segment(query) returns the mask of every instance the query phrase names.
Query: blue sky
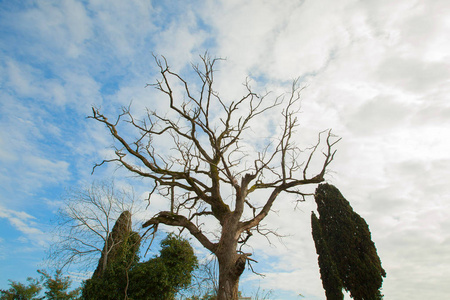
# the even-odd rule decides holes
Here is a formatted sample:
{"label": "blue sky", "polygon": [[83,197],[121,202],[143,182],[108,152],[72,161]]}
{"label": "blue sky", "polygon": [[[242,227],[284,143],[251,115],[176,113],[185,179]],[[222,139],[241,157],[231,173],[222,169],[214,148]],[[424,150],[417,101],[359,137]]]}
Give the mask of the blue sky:
{"label": "blue sky", "polygon": [[[91,176],[92,167],[110,153],[111,139],[102,126],[86,118],[94,104],[111,116],[132,100],[135,110],[148,106],[163,108],[160,96],[151,88],[144,88],[147,83],[153,83],[157,74],[152,53],[164,55],[174,69],[188,76],[190,64],[207,50],[213,55],[227,58],[220,65],[216,88],[228,99],[239,96],[246,77],[254,79],[253,86],[260,90],[272,90],[276,94],[287,90],[292,79],[299,77],[307,87],[302,94],[300,145],[308,146],[315,142],[317,132],[331,127],[342,138],[327,180],[338,187],[354,208],[369,224],[387,275],[383,287],[385,299],[444,299],[449,293],[450,262],[449,203],[450,73],[449,58],[450,4],[446,1],[419,1],[409,0],[387,1],[253,1],[86,1],[63,0],[59,1],[0,1],[0,266],[0,289],[7,286],[7,279],[23,281],[40,267],[49,238],[50,225],[66,189],[87,184],[96,179],[111,177],[133,184],[141,195],[150,188],[145,181],[132,182],[112,166],[100,168]],[[262,238],[255,237],[251,242],[258,269],[267,275],[263,279],[245,272],[240,284],[249,294],[256,286],[274,290],[274,299],[297,299],[300,292],[307,299],[324,299],[309,224],[310,211],[315,208],[311,199],[294,210],[293,202],[280,202],[266,222],[287,237],[270,245]]]}

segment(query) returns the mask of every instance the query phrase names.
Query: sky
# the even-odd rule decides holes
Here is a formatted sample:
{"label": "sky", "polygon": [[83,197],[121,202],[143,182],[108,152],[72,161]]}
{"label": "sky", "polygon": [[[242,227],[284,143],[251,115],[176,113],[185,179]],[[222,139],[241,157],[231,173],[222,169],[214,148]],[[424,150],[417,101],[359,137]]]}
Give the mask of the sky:
{"label": "sky", "polygon": [[[105,128],[87,118],[94,104],[113,117],[122,106],[131,103],[136,110],[146,107],[164,108],[164,102],[154,89],[144,87],[159,78],[152,54],[165,56],[174,70],[188,75],[191,62],[199,63],[198,55],[207,51],[214,57],[226,58],[218,67],[216,89],[229,100],[242,95],[242,84],[248,77],[257,90],[273,91],[275,95],[287,90],[295,78],[303,87],[298,142],[308,148],[316,142],[318,132],[330,128],[342,139],[337,145],[337,153],[325,180],[338,187],[355,211],[367,220],[386,274],[382,290],[386,300],[445,299],[450,292],[450,184],[450,98],[450,2],[442,0],[422,1],[407,0],[387,1],[326,0],[304,1],[175,1],[113,0],[107,1],[44,0],[40,1],[0,1],[0,266],[0,288],[7,288],[8,279],[23,281],[40,267],[50,240],[51,225],[66,189],[90,184],[94,180],[113,177],[131,184],[138,192],[152,189],[148,182],[125,180],[127,175],[111,166],[99,168],[91,175],[92,167],[110,154],[112,141]],[[241,280],[241,289],[249,296],[259,287],[272,291],[272,299],[324,299],[310,225],[310,212],[316,208],[313,199],[299,205],[289,200],[277,202],[266,223],[283,235],[283,239],[255,237],[250,241],[257,264],[253,266],[264,278],[245,270]]]}

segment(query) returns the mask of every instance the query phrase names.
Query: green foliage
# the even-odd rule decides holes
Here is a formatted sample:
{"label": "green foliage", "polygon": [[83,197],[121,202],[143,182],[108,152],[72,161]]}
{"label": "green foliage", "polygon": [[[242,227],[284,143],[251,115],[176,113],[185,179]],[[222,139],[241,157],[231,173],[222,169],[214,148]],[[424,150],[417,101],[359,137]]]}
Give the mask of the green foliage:
{"label": "green foliage", "polygon": [[177,292],[190,284],[192,271],[197,267],[197,259],[191,246],[188,241],[174,235],[170,235],[161,242],[161,251],[159,256],[142,263],[137,263],[138,258],[135,238],[131,235],[131,239],[124,243],[125,247],[118,251],[114,261],[109,263],[105,272],[100,276],[95,276],[84,283],[83,290],[83,299],[96,300],[120,300],[125,298],[125,294],[130,299],[152,299],[156,300],[161,299],[167,300],[174,299]]}
{"label": "green foliage", "polygon": [[[371,238],[370,230],[365,220],[356,213],[337,188],[328,184],[322,184],[316,189],[315,198],[320,216],[317,223],[312,216],[313,231],[313,235],[319,257],[319,263],[321,269],[321,274],[328,273],[325,276],[327,280],[323,282],[326,291],[331,291],[338,287],[336,280],[332,278],[333,262],[336,267],[343,286],[355,300],[378,300],[383,298],[380,291],[383,279],[387,275],[381,265],[381,261],[377,253],[376,248]],[[328,248],[328,252],[324,248]]]}
{"label": "green foliage", "polygon": [[138,251],[140,243],[140,238],[137,232],[132,232],[123,238],[123,240],[119,247],[115,248],[114,255],[110,255],[106,269],[102,274],[96,274],[90,279],[84,282],[82,290],[82,299],[99,300],[106,299],[124,299],[128,285],[129,271],[139,261]]}
{"label": "green foliage", "polygon": [[167,267],[171,274],[171,278],[174,288],[178,290],[185,287],[191,283],[191,274],[198,265],[197,257],[195,255],[193,249],[187,240],[181,238],[171,234],[161,242],[160,258]]}
{"label": "green foliage", "polygon": [[11,287],[7,290],[0,290],[0,300],[38,300],[45,299],[42,297],[37,297],[42,289],[39,280],[29,277],[27,279],[28,285],[10,280],[10,285]]}
{"label": "green foliage", "polygon": [[71,291],[69,289],[71,285],[71,279],[67,276],[63,276],[61,270],[57,270],[55,273],[55,277],[53,278],[46,272],[42,270],[37,271],[41,274],[44,281],[43,284],[46,289],[45,293],[46,297],[45,299],[54,300],[69,300],[78,299],[81,291],[80,289],[76,289]]}
{"label": "green foliage", "polygon": [[338,273],[337,268],[334,262],[331,257],[331,254],[325,241],[323,237],[322,230],[320,226],[319,221],[315,214],[312,212],[311,218],[312,228],[312,233],[314,241],[315,241],[316,251],[319,256],[318,259],[323,286],[325,290],[326,296],[328,300],[343,300],[344,296],[342,292],[343,285]]}
{"label": "green foliage", "polygon": [[160,256],[139,264],[130,271],[130,297],[134,299],[174,299],[176,293],[190,284],[192,276],[191,274],[198,264],[197,259],[191,246],[188,241],[171,234],[161,242],[161,247]]}
{"label": "green foliage", "polygon": [[126,266],[118,264],[114,264],[109,266],[105,272],[101,277],[94,277],[86,281],[85,282],[82,289],[82,299],[90,299],[94,300],[109,299],[124,299],[125,294],[126,280]]}
{"label": "green foliage", "polygon": [[[59,270],[55,272],[55,277],[53,278],[46,272],[42,270],[37,270],[41,275],[41,280],[29,277],[27,280],[29,285],[27,285],[13,281],[10,281],[11,288],[7,290],[2,290],[0,293],[0,300],[41,300],[45,299],[52,300],[72,300],[79,299],[80,289],[69,291],[72,282],[68,276],[63,276],[61,271]],[[40,297],[38,296],[42,289],[42,284],[45,288],[45,297]]]}
{"label": "green foliage", "polygon": [[[126,264],[133,261],[138,256],[136,255],[140,245],[140,240],[139,236],[136,232],[132,232],[131,225],[131,213],[128,211],[123,211],[116,221],[111,231],[108,236],[107,242],[105,242],[97,268],[94,272],[93,277],[101,277],[106,269],[110,264],[123,262]],[[103,266],[105,262],[107,266]]]}

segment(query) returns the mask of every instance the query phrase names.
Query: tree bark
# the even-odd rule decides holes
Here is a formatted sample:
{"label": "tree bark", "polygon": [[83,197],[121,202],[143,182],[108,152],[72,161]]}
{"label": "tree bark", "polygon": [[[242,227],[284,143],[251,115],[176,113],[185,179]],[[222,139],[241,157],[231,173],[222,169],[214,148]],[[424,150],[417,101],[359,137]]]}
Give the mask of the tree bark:
{"label": "tree bark", "polygon": [[[238,300],[239,280],[239,276],[235,276],[233,271],[230,269],[233,269],[233,265],[224,266],[224,264],[219,262],[219,287],[217,300]],[[225,272],[221,271],[225,268]]]}
{"label": "tree bark", "polygon": [[224,220],[221,237],[218,247],[215,254],[218,260],[219,268],[219,281],[218,300],[238,300],[239,279],[245,268],[246,260],[246,256],[243,254],[238,254],[237,250],[238,238],[239,238],[238,223],[239,217],[232,213],[225,217]]}

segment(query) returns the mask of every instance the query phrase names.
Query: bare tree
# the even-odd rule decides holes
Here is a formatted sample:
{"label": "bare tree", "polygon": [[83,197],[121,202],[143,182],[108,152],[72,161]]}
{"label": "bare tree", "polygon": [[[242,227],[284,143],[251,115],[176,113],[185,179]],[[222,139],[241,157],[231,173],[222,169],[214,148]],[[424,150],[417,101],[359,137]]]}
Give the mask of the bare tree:
{"label": "bare tree", "polygon": [[[239,279],[251,254],[240,251],[255,231],[265,233],[260,230],[261,223],[271,210],[274,203],[283,193],[296,194],[302,202],[306,194],[297,188],[301,186],[322,183],[327,168],[332,161],[336,151],[332,148],[338,141],[329,130],[320,133],[318,142],[309,151],[303,161],[299,161],[303,152],[296,144],[294,135],[298,122],[297,116],[301,89],[295,80],[288,94],[270,99],[271,93],[259,95],[252,91],[249,82],[245,83],[246,93],[241,98],[230,103],[225,101],[214,88],[214,67],[219,59],[212,59],[207,55],[201,56],[201,65],[193,65],[199,85],[190,84],[177,73],[170,69],[165,58],[154,58],[162,76],[153,86],[165,95],[168,101],[169,113],[163,114],[148,109],[145,118],[135,118],[128,107],[124,107],[122,113],[112,121],[94,106],[91,118],[104,124],[116,142],[115,157],[103,161],[94,167],[113,162],[135,174],[153,180],[154,187],[148,198],[156,193],[168,197],[168,211],[160,211],[143,224],[155,231],[160,224],[180,227],[189,231],[202,245],[216,256],[219,264],[219,284],[218,299],[237,299]],[[271,140],[254,155],[241,145],[245,142],[253,142],[244,139],[251,122],[266,113],[272,113],[280,109],[281,130],[279,136]],[[211,216],[220,224],[221,230],[214,235],[208,233],[202,223]],[[323,155],[318,170],[312,174],[310,169],[318,166],[315,158],[322,151]],[[171,142],[171,148],[157,149],[158,140],[163,140],[165,144]],[[261,190],[266,190],[264,204],[259,205],[262,196]],[[231,195],[224,195],[225,187],[232,189]],[[171,194],[177,195],[171,202]]]}
{"label": "bare tree", "polygon": [[133,212],[135,205],[135,199],[133,191],[120,190],[115,187],[113,179],[109,181],[95,182],[87,188],[74,189],[70,191],[64,201],[64,205],[59,209],[58,216],[58,222],[55,228],[54,241],[49,250],[48,259],[60,269],[74,263],[82,267],[87,268],[97,265],[100,257],[105,261],[99,264],[105,268],[110,253],[120,241],[115,239],[112,230],[117,218],[124,212]]}

